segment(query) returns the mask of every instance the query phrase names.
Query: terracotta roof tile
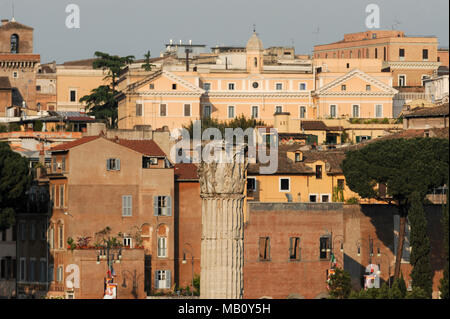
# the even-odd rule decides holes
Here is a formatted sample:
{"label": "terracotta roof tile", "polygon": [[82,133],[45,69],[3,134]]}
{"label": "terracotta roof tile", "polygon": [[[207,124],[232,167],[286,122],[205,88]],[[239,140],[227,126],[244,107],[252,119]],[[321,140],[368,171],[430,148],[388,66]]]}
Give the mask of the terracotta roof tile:
{"label": "terracotta roof tile", "polygon": [[196,165],[192,163],[178,163],[180,164],[175,164],[175,176],[177,180],[198,180],[199,178],[197,169],[198,169]]}
{"label": "terracotta roof tile", "polygon": [[11,85],[8,77],[0,77],[0,89],[11,89]]}
{"label": "terracotta roof tile", "polygon": [[322,121],[302,121],[301,124],[301,128],[305,130],[327,130],[328,128],[324,122]]}
{"label": "terracotta roof tile", "polygon": [[40,55],[38,54],[15,54],[8,53],[4,54],[0,54],[0,61],[10,61],[14,62],[15,61],[40,62]]}
{"label": "terracotta roof tile", "polygon": [[120,139],[116,140],[111,140],[121,145],[131,149],[140,153],[144,155],[149,156],[166,157],[166,155],[156,143],[152,140],[131,140]]}
{"label": "terracotta roof tile", "polygon": [[449,115],[449,104],[447,103],[442,105],[433,107],[418,107],[406,112],[404,112],[404,116],[405,118],[418,117],[431,117]]}
{"label": "terracotta roof tile", "polygon": [[65,151],[76,146],[78,146],[89,142],[94,140],[98,138],[100,138],[100,136],[90,136],[86,137],[83,137],[79,139],[66,143],[61,144],[56,146],[49,149],[49,151]]}

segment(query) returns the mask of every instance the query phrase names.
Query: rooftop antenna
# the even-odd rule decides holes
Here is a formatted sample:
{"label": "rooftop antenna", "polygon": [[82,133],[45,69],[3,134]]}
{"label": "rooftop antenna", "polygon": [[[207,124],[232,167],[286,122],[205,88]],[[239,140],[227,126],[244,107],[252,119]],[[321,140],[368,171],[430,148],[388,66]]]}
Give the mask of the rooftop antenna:
{"label": "rooftop antenna", "polygon": [[12,0],[12,17],[11,22],[15,22],[15,11],[14,4],[14,0]]}

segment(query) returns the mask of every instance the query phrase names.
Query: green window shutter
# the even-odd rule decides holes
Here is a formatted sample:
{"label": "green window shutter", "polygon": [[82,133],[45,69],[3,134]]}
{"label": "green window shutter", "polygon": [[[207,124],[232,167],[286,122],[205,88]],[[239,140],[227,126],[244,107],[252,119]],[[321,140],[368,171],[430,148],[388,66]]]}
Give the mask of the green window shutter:
{"label": "green window shutter", "polygon": [[172,209],[171,200],[171,196],[167,196],[167,216],[172,216]]}
{"label": "green window shutter", "polygon": [[356,143],[359,143],[361,139],[361,137],[360,136],[356,136]]}
{"label": "green window shutter", "polygon": [[158,216],[158,196],[154,196],[153,203],[154,212],[154,216]]}
{"label": "green window shutter", "polygon": [[120,170],[121,169],[120,160],[121,159],[118,159],[116,160],[117,170]]}
{"label": "green window shutter", "polygon": [[170,290],[171,286],[171,272],[170,270],[166,270],[166,288],[169,288]]}
{"label": "green window shutter", "polygon": [[126,205],[127,203],[126,196],[122,196],[122,216],[126,216]]}
{"label": "green window shutter", "polygon": [[155,289],[158,289],[159,287],[158,272],[160,271],[156,270],[155,273],[155,286],[154,284]]}
{"label": "green window shutter", "polygon": [[110,162],[108,158],[106,161],[106,166],[107,170],[110,170]]}
{"label": "green window shutter", "polygon": [[128,216],[132,216],[132,196],[131,194],[128,198]]}

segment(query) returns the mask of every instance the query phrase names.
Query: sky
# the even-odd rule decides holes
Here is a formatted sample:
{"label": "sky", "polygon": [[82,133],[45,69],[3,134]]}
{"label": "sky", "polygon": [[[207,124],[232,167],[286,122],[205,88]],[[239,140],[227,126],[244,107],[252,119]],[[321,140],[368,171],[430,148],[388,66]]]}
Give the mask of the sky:
{"label": "sky", "polygon": [[[0,18],[10,19],[12,15],[12,2],[14,1],[14,14],[16,21],[34,28],[34,52],[41,54],[42,63],[54,61],[58,63],[72,60],[92,58],[95,50],[123,56],[133,55],[140,60],[149,49],[153,58],[159,56],[170,39],[177,43],[192,40],[193,44],[205,44],[208,48],[218,45],[235,46],[244,46],[251,35],[254,25],[265,47],[274,46],[295,46],[296,54],[311,54],[314,45],[329,43],[342,40],[345,33],[361,32],[367,30],[365,22],[368,15],[365,11],[367,5],[373,3],[380,7],[380,29],[396,29],[405,31],[407,35],[437,35],[441,47],[449,47],[449,0],[313,0],[306,1],[291,0],[126,0],[0,0]],[[66,6],[70,4],[76,4],[80,9],[80,29],[66,28]]]}

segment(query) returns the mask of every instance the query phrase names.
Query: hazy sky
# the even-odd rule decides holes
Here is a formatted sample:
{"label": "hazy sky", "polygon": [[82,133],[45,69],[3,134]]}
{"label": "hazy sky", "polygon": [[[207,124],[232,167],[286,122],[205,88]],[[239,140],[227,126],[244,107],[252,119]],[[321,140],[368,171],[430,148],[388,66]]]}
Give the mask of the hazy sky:
{"label": "hazy sky", "polygon": [[[158,56],[170,39],[186,42],[192,39],[194,44],[205,44],[209,47],[217,44],[245,46],[255,23],[264,47],[290,45],[294,44],[297,54],[310,53],[314,44],[334,42],[343,39],[343,34],[366,30],[365,23],[366,16],[365,9],[368,4],[373,3],[380,5],[381,29],[392,29],[393,23],[396,29],[404,30],[409,35],[434,35],[438,37],[441,46],[448,47],[449,39],[449,0],[307,0],[168,0],[164,1],[150,0],[15,0],[15,17],[18,22],[34,27],[35,52],[40,53],[42,62],[49,62],[55,60],[59,63],[69,60],[91,58],[96,50],[121,55],[133,55],[141,59],[146,51],[150,49],[152,57]],[[65,25],[67,15],[65,11],[66,5],[74,3],[80,6],[81,25],[80,29],[68,29]],[[0,0],[0,18],[11,18],[11,0]]]}

